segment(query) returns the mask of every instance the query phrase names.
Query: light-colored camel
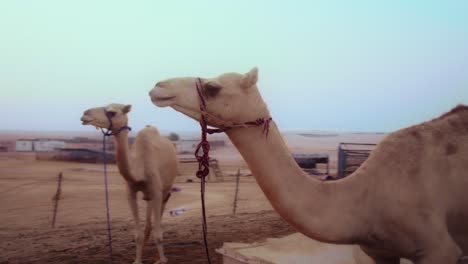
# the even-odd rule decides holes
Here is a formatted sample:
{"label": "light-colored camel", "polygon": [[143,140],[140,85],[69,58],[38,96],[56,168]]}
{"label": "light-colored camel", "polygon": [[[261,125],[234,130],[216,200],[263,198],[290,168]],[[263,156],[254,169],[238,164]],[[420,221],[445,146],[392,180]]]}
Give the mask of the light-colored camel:
{"label": "light-colored camel", "polygon": [[[177,173],[177,169],[178,163],[175,148],[169,140],[161,136],[156,128],[151,126],[147,126],[138,133],[130,149],[128,143],[128,130],[120,128],[127,126],[128,120],[127,114],[131,109],[131,105],[115,104],[110,104],[104,107],[93,108],[86,110],[81,118],[83,125],[92,125],[101,128],[109,128],[110,124],[108,117],[110,118],[112,125],[111,129],[114,134],[115,144],[116,159],[119,171],[127,183],[127,196],[134,220],[135,224],[136,257],[134,263],[138,264],[142,263],[143,248],[150,236],[152,228],[160,259],[157,263],[166,263],[167,259],[164,254],[163,245],[163,231],[161,227],[161,219],[166,204],[170,196],[171,188]],[[144,233],[142,231],[138,212],[137,197],[137,191],[143,192],[143,199],[147,201],[146,222]],[[152,227],[151,220],[152,214],[154,217],[154,223]]]}
{"label": "light-colored camel", "polygon": [[[262,190],[276,211],[300,232],[319,241],[340,244],[358,244],[378,264],[397,264],[402,256],[418,264],[454,264],[468,249],[468,106],[459,106],[442,116],[431,121],[397,131],[386,136],[357,171],[343,179],[335,181],[318,181],[305,174],[293,159],[275,123],[271,122],[268,138],[262,132],[263,127],[239,127],[228,129],[226,133],[248,164]],[[260,118],[268,118],[270,114],[257,88],[257,68],[245,74],[227,73],[214,78],[202,78],[202,94],[206,101],[207,123],[215,127],[227,127],[230,123],[240,124]],[[159,81],[149,93],[153,103],[160,107],[170,107],[196,120],[200,120],[199,99],[196,88],[196,78],[185,77]]]}

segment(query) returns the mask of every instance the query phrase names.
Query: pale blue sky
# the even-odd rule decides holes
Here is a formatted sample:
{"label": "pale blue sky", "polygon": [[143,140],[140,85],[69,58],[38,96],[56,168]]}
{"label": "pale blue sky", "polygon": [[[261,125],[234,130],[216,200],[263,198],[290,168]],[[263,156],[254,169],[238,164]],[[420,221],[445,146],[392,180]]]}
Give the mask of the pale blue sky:
{"label": "pale blue sky", "polygon": [[468,1],[378,1],[374,0],[364,1],[176,1],[24,1],[0,1],[0,87],[2,120],[0,129],[88,131],[92,128],[81,126],[79,119],[84,109],[113,102],[133,104],[130,125],[137,129],[151,123],[163,130],[198,130],[197,123],[169,108],[163,109],[153,106],[147,94],[156,81],[170,77],[183,76],[211,77],[227,71],[247,72],[253,66],[259,66],[259,88],[281,130],[315,129],[320,130],[391,131],[432,118],[460,103],[468,104]]}

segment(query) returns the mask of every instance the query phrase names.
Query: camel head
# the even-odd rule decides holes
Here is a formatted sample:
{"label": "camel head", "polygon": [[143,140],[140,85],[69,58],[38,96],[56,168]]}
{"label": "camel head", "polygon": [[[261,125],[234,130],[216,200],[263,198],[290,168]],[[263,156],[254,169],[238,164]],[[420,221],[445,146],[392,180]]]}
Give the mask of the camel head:
{"label": "camel head", "polygon": [[82,124],[85,125],[92,125],[98,128],[109,128],[110,124],[109,119],[110,118],[112,122],[111,130],[116,130],[122,127],[127,125],[128,121],[127,113],[131,111],[131,105],[117,104],[113,103],[103,107],[98,107],[92,108],[85,110],[81,118]]}
{"label": "camel head", "polygon": [[[226,73],[214,78],[200,78],[201,82],[201,93],[206,103],[206,111],[210,114],[206,116],[208,125],[215,127],[224,127],[233,123],[238,124],[249,121],[255,120],[261,117],[269,117],[268,109],[262,99],[256,85],[258,77],[258,68],[254,68],[245,74],[233,73]],[[157,82],[154,88],[149,92],[152,102],[159,107],[165,107],[169,106],[182,113],[200,122],[201,115],[200,108],[200,99],[196,87],[197,77],[182,77],[180,78],[173,78]]]}

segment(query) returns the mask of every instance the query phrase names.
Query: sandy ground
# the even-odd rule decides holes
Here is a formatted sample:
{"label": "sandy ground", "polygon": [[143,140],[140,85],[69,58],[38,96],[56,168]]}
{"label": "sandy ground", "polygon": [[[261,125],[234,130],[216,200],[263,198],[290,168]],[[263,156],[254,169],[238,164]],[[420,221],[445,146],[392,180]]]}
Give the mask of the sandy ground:
{"label": "sandy ground", "polygon": [[[105,263],[108,259],[105,214],[104,191],[102,165],[60,162],[36,161],[29,155],[11,158],[3,154],[0,158],[1,187],[0,192],[0,238],[0,263]],[[240,186],[240,192],[236,217],[232,216],[235,182],[227,176],[225,182],[207,184],[207,200],[210,248],[216,264],[221,259],[213,250],[222,246],[222,242],[231,240],[253,242],[259,239],[282,235],[293,231],[273,210],[251,177],[242,176]],[[174,193],[169,201],[163,219],[163,226],[168,244],[166,248],[167,255],[172,263],[205,263],[203,247],[199,244],[177,245],[195,241],[201,241],[201,219],[199,182],[194,178],[194,183],[178,182],[176,185],[182,188],[182,192]],[[125,195],[125,187],[115,165],[110,165],[109,172],[110,210],[112,225],[115,263],[131,263],[135,251],[132,232],[133,226]],[[58,172],[63,172],[62,195],[58,207],[56,228],[51,228],[53,205],[52,199],[57,187],[57,176]],[[145,250],[145,263],[150,263],[156,247],[152,244]],[[170,209],[183,207],[188,211],[184,214],[173,217],[169,214]],[[141,214],[143,215],[145,202],[140,200]],[[195,169],[195,164],[181,166],[185,171],[189,165]],[[179,180],[191,177],[185,176]]]}
{"label": "sandy ground", "polygon": [[[0,153],[0,263],[108,263],[107,236],[105,222],[105,209],[102,164],[89,164],[35,160],[34,154]],[[241,176],[237,215],[232,215],[235,185],[234,175],[239,168],[243,174],[249,174],[248,169],[235,149],[229,145],[213,152],[212,156],[219,160],[226,181],[207,183],[207,207],[210,249],[215,263],[221,263],[219,254],[214,254],[214,249],[222,246],[223,242],[252,242],[271,237],[279,237],[295,231],[277,215],[251,176]],[[206,263],[202,246],[198,243],[201,239],[201,220],[199,182],[193,175],[196,164],[182,164],[176,185],[182,188],[182,192],[174,193],[169,201],[163,219],[163,229],[165,230],[166,252],[171,263]],[[112,225],[115,263],[132,263],[135,250],[133,241],[131,217],[125,194],[125,185],[114,164],[108,167],[109,175],[110,211]],[[383,135],[365,135],[351,134],[347,138],[337,137],[307,137],[295,135],[286,135],[286,141],[295,153],[325,153],[331,155],[332,169],[336,167],[336,149],[339,142],[377,142]],[[58,207],[56,227],[51,229],[53,206],[52,199],[57,187],[57,174],[63,173],[62,195]],[[154,244],[145,249],[144,263],[153,263],[155,252]],[[170,216],[169,210],[184,206],[186,213],[174,217]],[[140,200],[141,215],[143,215],[145,202]],[[191,183],[185,182],[189,178],[195,181]]]}

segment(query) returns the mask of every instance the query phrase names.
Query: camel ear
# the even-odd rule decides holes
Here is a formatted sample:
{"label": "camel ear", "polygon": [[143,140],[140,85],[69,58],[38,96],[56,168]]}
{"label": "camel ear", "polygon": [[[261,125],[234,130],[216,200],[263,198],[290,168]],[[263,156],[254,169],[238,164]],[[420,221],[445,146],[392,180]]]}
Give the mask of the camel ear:
{"label": "camel ear", "polygon": [[118,109],[112,104],[109,105],[105,107],[105,108],[107,112],[109,112],[116,113]]}
{"label": "camel ear", "polygon": [[125,105],[122,110],[122,112],[126,114],[127,113],[131,111],[131,107],[133,107],[129,104],[127,105]]}
{"label": "camel ear", "polygon": [[258,69],[257,67],[253,67],[249,72],[245,74],[242,81],[243,83],[243,87],[247,89],[253,86],[257,83],[258,79]]}

